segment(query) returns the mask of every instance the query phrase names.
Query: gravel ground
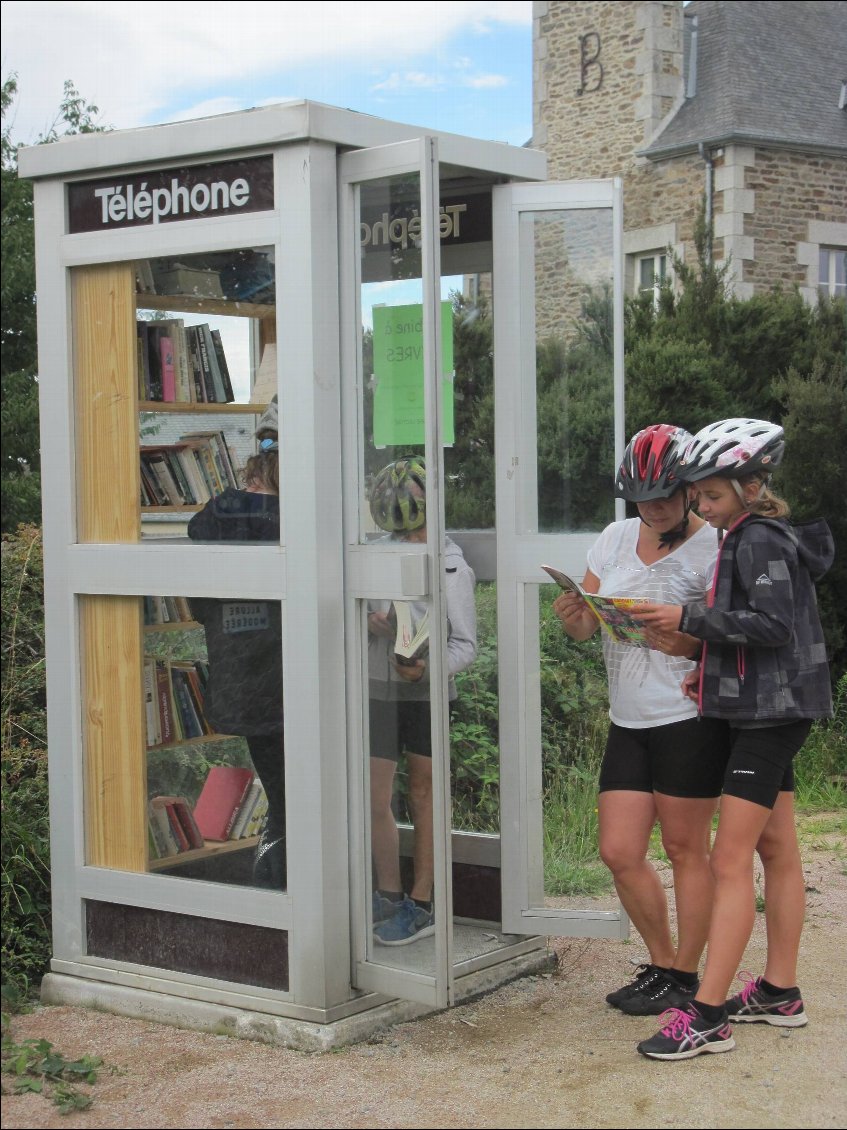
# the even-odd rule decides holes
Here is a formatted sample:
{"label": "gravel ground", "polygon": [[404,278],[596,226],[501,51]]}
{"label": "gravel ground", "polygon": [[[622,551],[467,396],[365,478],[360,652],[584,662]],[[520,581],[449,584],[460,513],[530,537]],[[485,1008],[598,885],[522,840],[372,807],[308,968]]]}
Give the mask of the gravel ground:
{"label": "gravel ground", "polygon": [[[603,995],[629,977],[629,963],[642,957],[640,942],[555,941],[558,971],[512,983],[476,1001],[418,1021],[397,1026],[370,1043],[322,1055],[307,1054],[70,1007],[44,1007],[13,1019],[14,1039],[47,1038],[68,1058],[88,1053],[101,1056],[106,1066],[91,1091],[93,1103],[89,1110],[61,1116],[43,1095],[4,1096],[2,1128],[141,1128],[578,1127],[836,1128],[847,1125],[847,1061],[843,1015],[845,953],[847,949],[847,882],[843,839],[807,828],[803,848],[808,894],[807,922],[803,940],[801,985],[810,1025],[795,1030],[759,1025],[736,1026],[736,1051],[675,1064],[644,1060],[635,1051],[635,1043],[656,1031],[655,1018],[628,1018],[603,1004]],[[745,965],[760,972],[764,947],[764,916],[759,916]]]}

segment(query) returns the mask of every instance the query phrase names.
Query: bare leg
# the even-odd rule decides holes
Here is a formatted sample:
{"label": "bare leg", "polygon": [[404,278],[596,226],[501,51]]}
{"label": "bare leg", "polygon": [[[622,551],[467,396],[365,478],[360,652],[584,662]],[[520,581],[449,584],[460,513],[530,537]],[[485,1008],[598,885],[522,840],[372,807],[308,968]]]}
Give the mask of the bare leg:
{"label": "bare leg", "polygon": [[396,766],[393,761],[375,757],[370,759],[371,829],[372,853],[378,889],[390,891],[402,891],[399,862],[399,835],[391,804],[394,778]]}
{"label": "bare leg", "polygon": [[755,904],[753,882],[753,855],[762,834],[772,816],[771,809],[730,795],[723,795],[718,828],[711,856],[711,866],[715,882],[714,899],[705,970],[697,998],[705,1004],[722,1006],[726,1000],[730,986],[737,972],[752,931],[755,915]]}
{"label": "bare leg", "polygon": [[600,856],[612,873],[618,895],[627,913],[647,946],[651,963],[666,968],[673,966],[675,953],[668,920],[667,901],[661,881],[647,856],[650,835],[656,819],[656,808],[653,793],[626,790],[602,791],[598,800]]}
{"label": "bare leg", "polygon": [[797,985],[797,962],[805,912],[805,885],[794,817],[794,795],[790,792],[780,792],[771,817],[758,840],[757,849],[764,867],[765,883],[765,910],[767,933],[767,961],[764,976],[768,982],[783,989]]}
{"label": "bare leg", "polygon": [[407,754],[409,770],[409,796],[414,828],[414,881],[410,896],[426,903],[432,900],[434,876],[433,817],[432,758],[415,754]]}
{"label": "bare leg", "polygon": [[674,967],[685,972],[696,972],[708,937],[714,883],[709,863],[711,820],[717,806],[717,799],[681,798],[655,793],[655,801],[662,833],[662,842],[673,867],[678,939]]}

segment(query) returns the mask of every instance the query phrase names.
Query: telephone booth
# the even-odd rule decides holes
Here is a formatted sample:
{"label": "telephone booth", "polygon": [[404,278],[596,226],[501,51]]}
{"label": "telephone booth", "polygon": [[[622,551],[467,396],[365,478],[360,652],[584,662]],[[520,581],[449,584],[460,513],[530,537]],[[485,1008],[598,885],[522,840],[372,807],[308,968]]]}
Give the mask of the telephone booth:
{"label": "telephone booth", "polygon": [[[42,997],[310,1049],[362,1038],[381,1025],[453,1003],[548,962],[548,935],[624,937],[629,925],[615,901],[563,894],[548,877],[557,839],[544,749],[564,759],[539,686],[558,678],[543,650],[552,627],[543,561],[581,578],[588,546],[614,514],[611,480],[622,445],[622,215],[618,182],[547,183],[542,153],[419,129],[305,101],[189,122],[73,138],[20,152],[20,173],[34,180],[44,518],[54,953]],[[390,832],[408,890],[412,871],[432,873],[433,920],[409,945],[379,940],[375,858],[385,807],[376,808],[385,752],[405,742],[372,707],[371,614],[399,603],[427,613],[425,729],[431,748],[432,803],[416,803],[404,754],[393,773]],[[194,516],[233,494],[258,446],[272,396],[278,403],[279,520],[256,534],[198,531]],[[394,537],[375,526],[368,497],[377,470],[408,453],[426,459],[426,526],[418,541]],[[472,663],[452,672],[448,544],[459,545],[476,576],[476,650]],[[568,808],[566,776],[559,777],[557,804]]]}

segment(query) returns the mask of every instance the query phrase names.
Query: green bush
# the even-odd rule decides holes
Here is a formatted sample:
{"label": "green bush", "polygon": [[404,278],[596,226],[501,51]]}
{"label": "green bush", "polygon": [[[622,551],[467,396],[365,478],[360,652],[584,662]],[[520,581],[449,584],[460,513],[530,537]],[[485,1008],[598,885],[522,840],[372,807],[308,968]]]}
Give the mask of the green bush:
{"label": "green bush", "polygon": [[2,948],[3,980],[12,982],[22,993],[38,982],[46,967],[51,947],[49,846],[46,737],[46,698],[44,668],[43,573],[40,530],[34,526],[22,526],[16,535],[2,535],[2,841]]}

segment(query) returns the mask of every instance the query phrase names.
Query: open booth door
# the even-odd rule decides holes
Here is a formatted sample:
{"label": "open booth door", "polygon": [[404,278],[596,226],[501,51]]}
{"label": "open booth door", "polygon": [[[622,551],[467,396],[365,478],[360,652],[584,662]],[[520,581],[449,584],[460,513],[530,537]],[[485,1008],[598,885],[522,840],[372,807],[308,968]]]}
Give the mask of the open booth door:
{"label": "open booth door", "polygon": [[[501,186],[494,188],[494,317],[497,490],[497,569],[500,681],[501,813],[503,929],[514,933],[617,938],[627,937],[629,921],[618,903],[573,895],[562,870],[557,818],[574,807],[568,790],[589,778],[590,767],[580,764],[580,748],[566,749],[548,710],[542,712],[541,681],[560,674],[542,670],[541,635],[561,631],[550,607],[554,594],[540,566],[546,562],[581,580],[589,547],[615,514],[612,478],[623,448],[623,292],[621,184],[612,180]],[[570,677],[578,684],[583,658],[576,655]]]}
{"label": "open booth door", "polygon": [[[450,837],[449,727],[446,652],[447,621],[444,582],[443,422],[439,218],[439,165],[436,139],[423,137],[411,141],[351,152],[339,160],[342,311],[343,435],[345,546],[346,663],[348,679],[353,984],[358,988],[443,1008],[452,1000],[452,929]],[[390,611],[392,601],[408,602],[419,618],[425,609],[430,627],[428,657],[430,699],[425,703],[432,743],[433,801],[431,819],[434,931],[412,944],[381,944],[377,935],[379,900],[372,897],[383,840],[372,831],[385,812],[378,802],[384,779],[386,751],[398,749],[397,712],[374,708],[370,699],[369,614]],[[394,539],[375,527],[368,506],[368,485],[378,468],[411,452],[426,457],[426,542],[419,544]],[[374,334],[397,337],[397,352],[414,358],[414,380],[400,366],[395,387],[374,389]],[[407,857],[414,848],[407,835],[404,846]]]}

